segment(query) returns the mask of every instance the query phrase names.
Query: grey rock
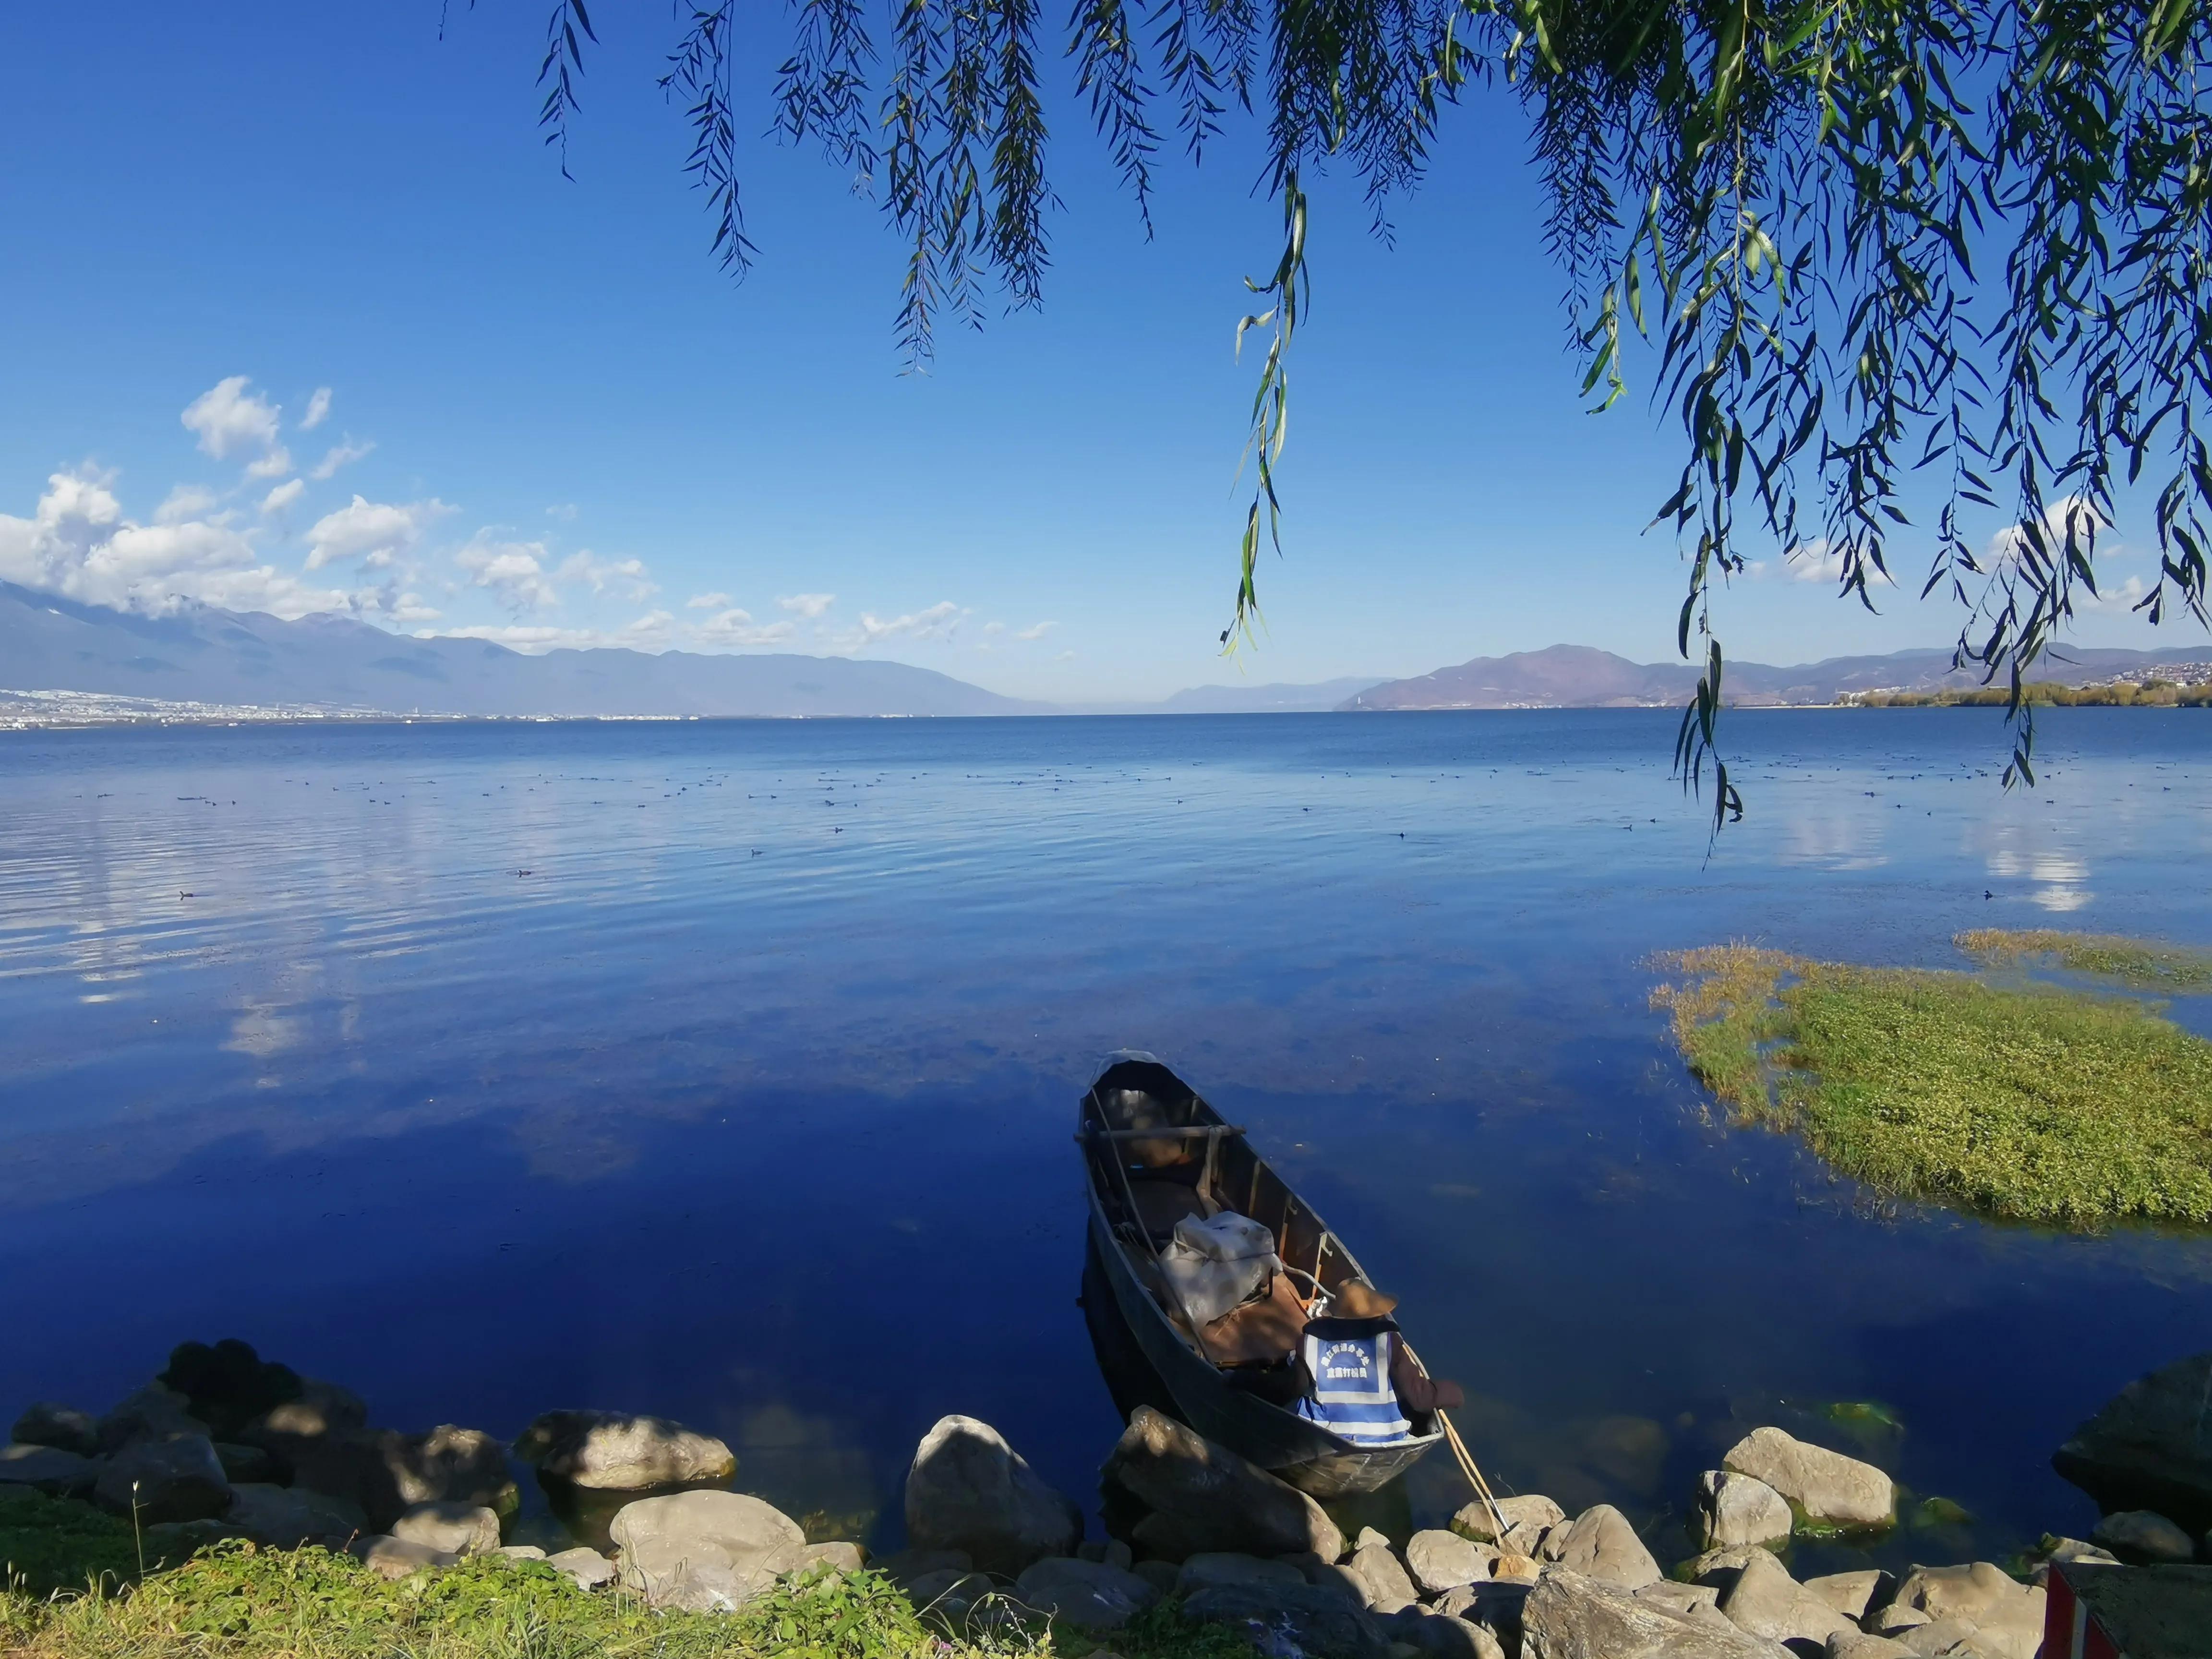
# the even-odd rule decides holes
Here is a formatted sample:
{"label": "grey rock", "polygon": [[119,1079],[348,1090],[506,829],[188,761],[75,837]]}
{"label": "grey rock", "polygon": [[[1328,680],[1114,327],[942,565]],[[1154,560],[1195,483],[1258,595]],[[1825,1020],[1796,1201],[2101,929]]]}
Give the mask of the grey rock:
{"label": "grey rock", "polygon": [[179,1434],[161,1438],[141,1438],[130,1442],[107,1460],[94,1482],[94,1500],[119,1516],[136,1513],[143,1523],[221,1518],[229,1507],[233,1494],[210,1441],[203,1434]]}
{"label": "grey rock", "polygon": [[100,1450],[98,1421],[89,1414],[55,1402],[37,1402],[27,1407],[16,1421],[10,1434],[11,1443],[51,1448],[91,1457]]}
{"label": "grey rock", "polygon": [[226,1522],[210,1518],[189,1522],[158,1523],[143,1528],[149,1568],[179,1565],[208,1545],[240,1535]]}
{"label": "grey rock", "polygon": [[1762,1546],[1738,1545],[1708,1550],[1697,1557],[1683,1570],[1691,1582],[1716,1588],[1723,1594],[1732,1586],[1746,1565],[1757,1554],[1770,1553]]}
{"label": "grey rock", "polygon": [[1188,1557],[1182,1565],[1174,1583],[1175,1593],[1188,1595],[1216,1584],[1265,1583],[1301,1583],[1308,1581],[1299,1567],[1287,1561],[1233,1553],[1203,1553]]}
{"label": "grey rock", "polygon": [[1216,1585],[1190,1596],[1182,1604],[1181,1617],[1190,1623],[1222,1623],[1251,1638],[1272,1638],[1273,1644],[1289,1643],[1310,1659],[1388,1659],[1389,1640],[1377,1620],[1366,1612],[1351,1606],[1337,1592],[1313,1585],[1297,1586],[1283,1583]]}
{"label": "grey rock", "polygon": [[1177,1560],[1206,1551],[1276,1555],[1310,1551],[1332,1562],[1345,1554],[1342,1534],[1314,1498],[1147,1407],[1139,1407],[1101,1472],[1104,1485],[1137,1499],[1152,1511],[1132,1533],[1132,1540],[1151,1553]]}
{"label": "grey rock", "polygon": [[484,1553],[499,1548],[501,1541],[500,1516],[489,1507],[436,1500],[411,1506],[392,1525],[391,1536],[459,1557]]}
{"label": "grey rock", "polygon": [[1370,1593],[1367,1583],[1353,1571],[1349,1563],[1322,1563],[1316,1559],[1300,1566],[1309,1585],[1337,1595],[1352,1606],[1365,1611],[1369,1605]]}
{"label": "grey rock", "polygon": [[1522,1659],[1788,1659],[1784,1650],[1723,1621],[1678,1614],[1615,1586],[1559,1567],[1545,1571],[1522,1607]]}
{"label": "grey rock", "polygon": [[1930,1615],[1919,1608],[1902,1605],[1893,1601],[1887,1606],[1876,1609],[1863,1620],[1863,1626],[1875,1633],[1897,1638],[1912,1628],[1932,1622]]}
{"label": "grey rock", "polygon": [[1079,1627],[1094,1630],[1116,1629],[1160,1599],[1159,1592],[1143,1577],[1107,1565],[1069,1558],[1048,1558],[1030,1565],[1016,1579],[1015,1595],[1027,1606]]}
{"label": "grey rock", "polygon": [[589,1590],[613,1582],[618,1574],[615,1565],[598,1551],[586,1547],[579,1547],[551,1553],[546,1557],[548,1565],[567,1575],[582,1589]]}
{"label": "grey rock", "polygon": [[1103,1550],[1099,1559],[1108,1565],[1115,1566],[1126,1571],[1130,1570],[1133,1564],[1133,1552],[1129,1545],[1119,1539],[1108,1539],[1105,1542]]}
{"label": "grey rock", "polygon": [[1384,1621],[1385,1636],[1431,1659],[1503,1659],[1504,1650],[1497,1635],[1486,1627],[1452,1616],[1434,1614],[1416,1607],[1404,1610]]}
{"label": "grey rock", "polygon": [[1837,1630],[1857,1628],[1854,1622],[1796,1583],[1771,1553],[1760,1549],[1747,1560],[1737,1579],[1718,1602],[1720,1612],[1741,1629],[1775,1643],[1803,1640],[1820,1644]]}
{"label": "grey rock", "polygon": [[2092,1532],[2092,1540],[2113,1553],[2148,1564],[2189,1562],[2195,1558],[2194,1544],[2188,1533],[2171,1520],[2149,1510],[2119,1510],[2104,1516]]}
{"label": "grey rock", "polygon": [[726,1481],[734,1475],[738,1462],[726,1443],[671,1420],[653,1416],[593,1411],[566,1410],[542,1413],[513,1442],[514,1456],[544,1474],[592,1490],[638,1492],[663,1486]]}
{"label": "grey rock", "polygon": [[1392,1614],[1418,1600],[1415,1586],[1388,1542],[1370,1542],[1357,1547],[1346,1565],[1349,1571],[1365,1590],[1368,1609],[1380,1614]]}
{"label": "grey rock", "polygon": [[1825,1647],[1826,1659],[1907,1659],[1913,1650],[1903,1644],[1890,1638],[1860,1632],[1839,1631],[1828,1638]]}
{"label": "grey rock", "polygon": [[1967,1655],[1979,1655],[1992,1659],[1978,1639],[1980,1633],[1972,1620],[1948,1618],[1911,1627],[1893,1639],[1919,1659],[1938,1659],[1938,1656],[1949,1655],[1966,1659]]}
{"label": "grey rock", "polygon": [[303,1379],[300,1397],[275,1406],[240,1432],[242,1439],[282,1453],[285,1442],[319,1438],[326,1435],[361,1431],[367,1427],[367,1407],[360,1397],[340,1385],[319,1379]]}
{"label": "grey rock", "polygon": [[1544,1553],[1570,1571],[1631,1591],[1663,1577],[1658,1565],[1626,1516],[1612,1505],[1600,1504],[1580,1515],[1563,1535],[1547,1534]]}
{"label": "grey rock", "polygon": [[1704,1543],[1708,1549],[1741,1544],[1766,1545],[1790,1537],[1795,1523],[1788,1502],[1775,1489],[1756,1477],[1724,1470],[1708,1470],[1699,1479],[1698,1504]]}
{"label": "grey rock", "polygon": [[[1509,1530],[1522,1522],[1533,1522],[1540,1533],[1546,1527],[1559,1524],[1567,1519],[1564,1510],[1551,1498],[1538,1493],[1498,1498],[1498,1506]],[[1474,1540],[1495,1543],[1500,1540],[1487,1506],[1479,1501],[1464,1505],[1453,1516],[1451,1528]]]}
{"label": "grey rock", "polygon": [[150,1382],[127,1396],[99,1420],[98,1431],[100,1449],[111,1453],[136,1439],[185,1435],[210,1436],[208,1425],[191,1414],[186,1396],[157,1382]]}
{"label": "grey rock", "polygon": [[241,1484],[284,1485],[289,1474],[289,1465],[273,1453],[259,1446],[217,1441],[213,1445],[226,1477],[234,1486]]}
{"label": "grey rock", "polygon": [[858,1544],[844,1540],[835,1540],[805,1546],[800,1571],[824,1566],[839,1574],[860,1571],[866,1565],[865,1553]]}
{"label": "grey rock", "polygon": [[[1974,1644],[1994,1659],[2032,1659],[2043,1634],[2046,1599],[2044,1589],[2017,1583],[1992,1563],[1977,1562],[1960,1566],[1917,1567],[1899,1584],[1891,1608],[1911,1608],[1926,1613],[1932,1623],[1962,1620],[1975,1626]],[[1897,1636],[1897,1630],[1885,1627],[1879,1633]],[[1910,1644],[1915,1639],[1909,1632],[1901,1638]]]}
{"label": "grey rock", "polygon": [[908,1548],[877,1557],[872,1564],[873,1571],[903,1588],[912,1581],[925,1575],[951,1571],[963,1574],[973,1570],[974,1561],[965,1550],[922,1550]]}
{"label": "grey rock", "polygon": [[536,1545],[521,1544],[503,1546],[489,1553],[503,1559],[541,1562],[548,1559],[548,1553],[542,1547]]}
{"label": "grey rock", "polygon": [[1164,1596],[1176,1593],[1181,1571],[1176,1563],[1160,1560],[1140,1560],[1133,1562],[1130,1571],[1143,1577]]}
{"label": "grey rock", "polygon": [[358,1506],[326,1495],[264,1483],[235,1484],[225,1519],[237,1533],[261,1545],[291,1549],[307,1543],[338,1547],[369,1532],[366,1518]]}
{"label": "grey rock", "polygon": [[1392,1542],[1387,1534],[1371,1525],[1363,1526],[1352,1540],[1350,1547],[1352,1552],[1371,1546],[1378,1546],[1388,1548]]}
{"label": "grey rock", "polygon": [[0,1486],[29,1486],[50,1496],[82,1496],[93,1490],[102,1466],[98,1460],[44,1443],[20,1443],[0,1448]]}
{"label": "grey rock", "polygon": [[2212,1527],[2212,1435],[2205,1432],[2204,1402],[2212,1396],[2212,1350],[2177,1361],[2126,1385],[2053,1455],[2053,1468],[2108,1510],[2147,1509],[2171,1518],[2194,1533]]}
{"label": "grey rock", "polygon": [[459,1557],[384,1534],[373,1534],[356,1539],[349,1549],[367,1568],[388,1579],[398,1579],[428,1568],[451,1566],[458,1561]]}
{"label": "grey rock", "polygon": [[423,1503],[450,1502],[490,1508],[504,1517],[519,1509],[519,1493],[509,1474],[504,1443],[481,1431],[443,1425],[422,1433],[331,1428],[319,1434],[295,1436],[276,1449],[292,1462],[295,1485],[347,1499],[361,1506],[372,1525],[386,1533],[405,1510]]}
{"label": "grey rock", "polygon": [[1875,1467],[1820,1447],[1800,1442],[1778,1428],[1762,1426],[1739,1441],[1722,1459],[1725,1469],[1759,1479],[1809,1517],[1856,1526],[1883,1527],[1895,1521],[1895,1488],[1889,1476]]}
{"label": "grey rock", "polygon": [[1718,1613],[1719,1592],[1710,1586],[1680,1583],[1665,1578],[1636,1589],[1632,1593],[1639,1601],[1662,1607],[1679,1616],[1691,1618],[1703,1609]]}
{"label": "grey rock", "polygon": [[917,1610],[933,1610],[955,1617],[965,1613],[976,1600],[994,1591],[997,1587],[988,1575],[968,1571],[946,1569],[923,1574],[906,1586],[906,1594]]}
{"label": "grey rock", "polygon": [[1437,1594],[1488,1578],[1498,1552],[1493,1545],[1477,1543],[1450,1531],[1431,1529],[1415,1533],[1408,1541],[1405,1553],[1407,1567],[1414,1583],[1426,1594]]}
{"label": "grey rock", "polygon": [[1865,1570],[1822,1576],[1804,1581],[1803,1588],[1855,1622],[1863,1622],[1869,1611],[1886,1604],[1894,1593],[1897,1583],[1893,1575],[1879,1570]]}
{"label": "grey rock", "polygon": [[1546,1540],[1556,1535],[1562,1540],[1571,1523],[1563,1520],[1556,1523],[1541,1524],[1532,1518],[1511,1523],[1498,1546],[1502,1553],[1534,1559],[1540,1557]]}
{"label": "grey rock", "polygon": [[1045,1483],[992,1426],[965,1416],[946,1416],[933,1425],[917,1449],[905,1483],[904,1510],[908,1538],[918,1549],[963,1549],[981,1571],[1012,1577],[1041,1558],[1070,1555],[1084,1532],[1081,1512],[1070,1499]]}
{"label": "grey rock", "polygon": [[696,1611],[726,1609],[738,1606],[769,1588],[778,1576],[801,1563],[806,1541],[799,1524],[757,1498],[720,1491],[696,1491],[637,1500],[623,1507],[611,1525],[610,1534],[619,1551],[623,1586],[643,1594],[650,1606]]}

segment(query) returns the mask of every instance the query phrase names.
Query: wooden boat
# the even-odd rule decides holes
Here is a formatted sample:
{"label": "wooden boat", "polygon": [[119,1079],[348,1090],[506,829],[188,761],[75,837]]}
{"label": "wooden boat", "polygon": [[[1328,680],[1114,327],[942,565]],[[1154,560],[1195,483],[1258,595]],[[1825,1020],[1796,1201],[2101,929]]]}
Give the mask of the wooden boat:
{"label": "wooden boat", "polygon": [[[1088,1176],[1091,1240],[1121,1316],[1188,1425],[1319,1498],[1371,1491],[1407,1470],[1444,1436],[1434,1416],[1413,1417],[1413,1438],[1380,1447],[1356,1445],[1250,1389],[1250,1373],[1288,1360],[1318,1296],[1364,1273],[1343,1243],[1250,1147],[1242,1129],[1228,1124],[1169,1068],[1150,1054],[1129,1050],[1112,1057],[1081,1101],[1077,1133]],[[1275,1274],[1267,1293],[1194,1330],[1155,1262],[1179,1220],[1226,1210],[1251,1217],[1272,1230],[1285,1273]]]}

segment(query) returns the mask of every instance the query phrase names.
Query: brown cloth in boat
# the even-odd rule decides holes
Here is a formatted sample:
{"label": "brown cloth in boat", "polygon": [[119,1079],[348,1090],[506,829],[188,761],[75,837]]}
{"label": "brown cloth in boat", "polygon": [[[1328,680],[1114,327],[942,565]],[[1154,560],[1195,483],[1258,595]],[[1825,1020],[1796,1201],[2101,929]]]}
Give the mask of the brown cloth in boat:
{"label": "brown cloth in boat", "polygon": [[[1363,1280],[1355,1279],[1340,1285],[1331,1299],[1338,1312],[1318,1322],[1329,1326],[1331,1334],[1366,1335],[1399,1329],[1389,1316],[1397,1301]],[[1401,1409],[1412,1417],[1464,1406],[1463,1389],[1452,1380],[1426,1376],[1409,1357],[1402,1343],[1391,1344],[1391,1382]],[[1225,1372],[1232,1385],[1286,1407],[1309,1392],[1311,1378],[1298,1345],[1293,1344],[1285,1364],[1261,1367],[1237,1367]]]}

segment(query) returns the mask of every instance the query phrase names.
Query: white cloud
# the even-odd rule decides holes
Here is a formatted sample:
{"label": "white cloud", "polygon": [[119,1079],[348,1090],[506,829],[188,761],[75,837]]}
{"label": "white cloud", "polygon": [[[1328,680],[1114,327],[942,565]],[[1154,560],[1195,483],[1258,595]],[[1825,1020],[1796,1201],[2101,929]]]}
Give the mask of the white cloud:
{"label": "white cloud", "polygon": [[2081,610],[2129,611],[2142,598],[2147,590],[2142,577],[2131,574],[2118,588],[2105,587],[2095,597],[2078,589],[2074,603]]}
{"label": "white cloud", "polygon": [[250,480],[281,477],[292,471],[292,460],[288,449],[280,443],[246,467],[244,476]]}
{"label": "white cloud", "polygon": [[376,448],[373,441],[356,442],[348,434],[338,444],[331,447],[311,471],[310,477],[319,480],[328,480],[343,466],[368,455]]}
{"label": "white cloud", "polygon": [[468,574],[473,585],[488,590],[515,613],[555,608],[560,604],[558,592],[544,565],[550,556],[544,543],[495,540],[488,531],[481,531],[454,554],[455,563]]}
{"label": "white cloud", "polygon": [[748,611],[733,607],[699,623],[693,631],[693,638],[702,647],[732,649],[763,646],[787,641],[795,631],[795,624],[787,620],[763,625],[756,623]]}
{"label": "white cloud", "polygon": [[[2098,562],[2118,556],[2123,550],[2117,543],[2103,538],[2112,522],[2083,497],[2070,494],[2047,504],[2041,520],[2046,556],[2054,560],[2063,559],[2069,528],[2083,550]],[[1999,530],[1987,544],[1985,562],[1993,568],[2017,561],[2026,549],[2027,540],[2017,524]]]}
{"label": "white cloud", "polygon": [[307,531],[309,550],[305,567],[312,571],[336,561],[359,560],[368,568],[386,568],[412,551],[430,524],[454,510],[437,499],[403,505],[370,502],[357,493],[348,506],[327,514]]}
{"label": "white cloud", "polygon": [[1018,631],[1015,637],[1020,641],[1031,641],[1042,639],[1048,632],[1059,625],[1055,621],[1048,620],[1040,622],[1030,627]]}
{"label": "white cloud", "polygon": [[266,611],[281,617],[380,609],[380,596],[310,587],[296,577],[261,562],[251,534],[222,518],[194,516],[208,502],[204,492],[174,491],[163,506],[169,516],[144,526],[126,518],[113,489],[114,475],[87,467],[52,475],[31,519],[0,514],[0,579],[86,602],[158,614],[195,601],[230,609]]}
{"label": "white cloud", "polygon": [[708,610],[727,607],[730,603],[730,597],[726,592],[712,592],[695,595],[685,601],[687,609]]}
{"label": "white cloud", "polygon": [[[1783,558],[1791,578],[1799,582],[1840,584],[1844,568],[1842,550],[1832,547],[1826,538],[1816,536],[1787,549]],[[1893,579],[1874,569],[1869,564],[1867,571],[1869,586],[1893,585]],[[1764,572],[1764,564],[1753,573],[1754,580]]]}
{"label": "white cloud", "polygon": [[550,505],[545,508],[546,515],[560,522],[573,522],[578,515],[578,507],[574,502]]}
{"label": "white cloud", "polygon": [[985,624],[981,631],[988,636],[995,636],[1004,632],[1006,626],[1003,622],[994,620]]}
{"label": "white cloud", "polygon": [[827,593],[800,593],[780,598],[778,603],[781,608],[806,619],[817,619],[829,611],[836,603],[836,595]]}
{"label": "white cloud", "polygon": [[306,413],[299,423],[298,429],[304,431],[313,429],[321,424],[328,416],[331,405],[332,390],[327,386],[322,386],[315,389],[311,396]]}
{"label": "white cloud", "polygon": [[159,524],[171,524],[210,516],[220,503],[220,496],[203,486],[181,484],[174,487],[156,510],[154,520]]}
{"label": "white cloud", "polygon": [[261,501],[259,510],[265,514],[273,514],[287,507],[300,498],[306,488],[304,481],[295,477],[270,489]]}
{"label": "white cloud", "polygon": [[675,621],[668,611],[656,610],[617,629],[566,628],[538,624],[474,625],[444,630],[418,630],[417,637],[447,637],[491,641],[531,655],[560,648],[620,647],[654,652],[668,647]]}
{"label": "white cloud", "polygon": [[1058,653],[1054,660],[1064,662],[1075,659],[1079,654],[1074,649],[1066,649]]}
{"label": "white cloud", "polygon": [[885,621],[864,611],[860,622],[860,643],[868,646],[887,639],[902,638],[926,641],[950,639],[968,611],[948,599],[917,611]]}
{"label": "white cloud", "polygon": [[236,452],[253,448],[273,448],[276,444],[280,410],[255,393],[247,392],[248,376],[236,375],[226,378],[190,404],[179,417],[184,427],[198,434],[198,448],[216,459],[225,459]]}
{"label": "white cloud", "polygon": [[609,586],[618,586],[627,598],[641,602],[660,590],[648,579],[644,563],[635,557],[620,561],[604,561],[586,549],[568,556],[559,567],[556,579],[565,583],[588,585],[594,594],[603,593]]}

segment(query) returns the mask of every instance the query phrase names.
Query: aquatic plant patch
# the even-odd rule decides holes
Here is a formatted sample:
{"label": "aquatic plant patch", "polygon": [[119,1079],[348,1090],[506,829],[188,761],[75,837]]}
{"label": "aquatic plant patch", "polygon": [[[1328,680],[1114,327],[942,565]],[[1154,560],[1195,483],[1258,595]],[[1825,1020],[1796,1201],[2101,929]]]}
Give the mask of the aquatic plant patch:
{"label": "aquatic plant patch", "polygon": [[1833,964],[1735,944],[1690,951],[1662,959],[1681,980],[1657,987],[1651,1000],[1671,1014],[1674,1037],[1689,1067],[1738,1119],[1796,1133],[1838,1170],[1888,1193],[1956,1203],[2003,1218],[2086,1229],[2123,1219],[2212,1224],[2212,1047],[2139,1000],[2044,986],[1995,987],[1964,973]]}
{"label": "aquatic plant patch", "polygon": [[2051,964],[2077,973],[2104,977],[2145,988],[2189,991],[2212,988],[2212,954],[2118,936],[2044,930],[1983,929],[1960,933],[1953,941],[1966,954],[1989,967]]}

